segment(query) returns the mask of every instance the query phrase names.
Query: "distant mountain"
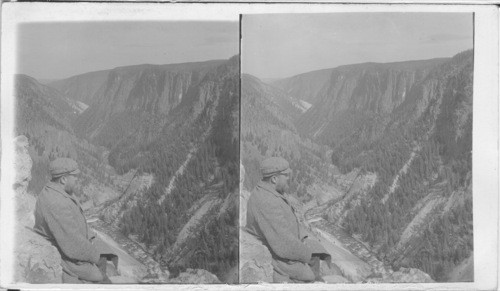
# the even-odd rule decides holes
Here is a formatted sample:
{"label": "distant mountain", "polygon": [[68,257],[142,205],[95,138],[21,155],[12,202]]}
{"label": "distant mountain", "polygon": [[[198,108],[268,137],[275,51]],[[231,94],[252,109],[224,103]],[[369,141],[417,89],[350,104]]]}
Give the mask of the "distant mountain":
{"label": "distant mountain", "polygon": [[71,107],[65,100],[63,96],[58,91],[37,82],[37,80],[26,75],[15,75],[15,82],[16,119],[15,128],[15,136],[24,135],[28,138],[30,146],[29,149],[33,162],[33,177],[28,186],[28,190],[38,193],[49,179],[48,168],[49,159],[53,158],[56,155],[76,155],[72,142],[73,131],[71,127],[71,120],[77,117]]}
{"label": "distant mountain", "polygon": [[264,83],[254,76],[243,74],[241,82],[242,101],[241,108],[241,157],[245,172],[244,186],[249,191],[253,189],[261,177],[259,164],[265,157],[274,156],[281,156],[289,161],[293,170],[293,176],[291,180],[290,192],[303,201],[308,201],[317,199],[322,200],[324,196],[331,196],[331,192],[327,190],[330,184],[326,178],[335,168],[329,166],[330,162],[326,154],[328,148],[319,146],[308,139],[300,136],[296,128],[295,121],[303,112],[294,105],[295,99],[278,88]]}
{"label": "distant mountain", "polygon": [[75,106],[75,102],[51,87],[41,84],[33,78],[25,75],[17,75],[15,81],[16,119],[15,134],[28,136],[30,155],[33,161],[32,178],[27,189],[35,194],[39,192],[49,179],[48,162],[58,157],[71,157],[78,161],[83,173],[78,193],[82,193],[81,202],[88,201],[92,204],[105,199],[103,194],[95,187],[87,187],[91,184],[104,186],[112,183],[108,180],[112,173],[107,169],[101,159],[104,154],[104,149],[96,147],[85,140],[79,139],[75,136],[72,123],[78,116],[78,112]]}
{"label": "distant mountain", "polygon": [[91,103],[97,90],[101,87],[105,80],[110,70],[102,70],[104,71],[91,72],[84,74],[78,75],[68,78],[59,80],[55,80],[46,84],[58,90],[75,101],[78,101],[88,105]]}
{"label": "distant mountain", "polygon": [[19,130],[35,130],[31,127],[37,126],[39,123],[48,124],[58,128],[71,131],[70,122],[77,117],[70,103],[60,92],[50,87],[41,84],[35,79],[26,75],[16,75],[15,83],[15,87],[17,106],[18,122],[16,125]]}
{"label": "distant mountain", "polygon": [[298,99],[303,100],[310,103],[313,103],[325,84],[329,81],[332,69],[323,69],[325,70],[320,70],[306,73],[283,79],[272,82],[272,84],[284,90],[284,91]]}
{"label": "distant mountain", "polygon": [[[317,98],[331,96],[333,90],[349,90],[356,83],[349,83],[349,80],[345,79],[357,75],[364,74],[364,77],[369,77],[370,73],[378,70],[384,71],[385,76],[377,76],[381,81],[392,77],[388,75],[389,71],[410,71],[415,70],[423,73],[430,68],[445,61],[445,57],[436,59],[387,63],[365,63],[350,65],[346,65],[333,68],[319,70],[305,73],[275,81],[272,84],[284,90],[284,91],[298,99],[306,101],[309,103],[314,104]],[[346,88],[339,88],[345,83]],[[391,80],[394,82],[399,80]]]}
{"label": "distant mountain", "polygon": [[47,85],[50,83],[57,81],[59,79],[42,79],[38,78],[37,80],[40,84]]}
{"label": "distant mountain", "polygon": [[282,79],[283,78],[261,78],[260,80],[265,83],[269,84],[273,84],[272,83]]}
{"label": "distant mountain", "polygon": [[97,92],[108,79],[108,74],[113,71],[115,73],[127,71],[129,73],[133,71],[140,72],[148,68],[154,67],[163,70],[171,72],[178,72],[188,70],[194,67],[200,68],[204,66],[211,66],[222,63],[222,60],[214,60],[201,63],[188,63],[159,65],[150,65],[148,64],[118,67],[114,69],[91,72],[86,73],[59,80],[47,81],[47,85],[57,89],[74,100],[90,105],[96,97]]}
{"label": "distant mountain", "polygon": [[[310,133],[315,138],[323,142],[329,143],[328,139],[336,140],[343,135],[353,131],[358,125],[371,123],[375,126],[382,124],[390,118],[389,114],[406,100],[413,85],[423,80],[431,70],[446,61],[446,59],[433,59],[431,60],[402,62],[385,64],[369,63],[343,66],[333,69],[317,71],[296,76],[276,83],[286,91],[298,98],[304,99],[312,104],[311,108],[304,114],[298,122],[300,131]],[[377,130],[373,130],[373,134],[377,134]]]}
{"label": "distant mountain", "polygon": [[199,114],[202,103],[195,108],[192,103],[199,89],[198,85],[202,82],[208,72],[218,67],[222,61],[208,61],[210,62],[167,65],[145,65],[125,67],[121,67],[111,70],[106,76],[101,86],[95,93],[94,100],[89,107],[78,119],[75,124],[77,131],[99,144],[111,147],[124,138],[133,138],[142,143],[144,140],[149,141],[158,134],[165,123],[170,112],[181,104],[198,111],[189,115]]}

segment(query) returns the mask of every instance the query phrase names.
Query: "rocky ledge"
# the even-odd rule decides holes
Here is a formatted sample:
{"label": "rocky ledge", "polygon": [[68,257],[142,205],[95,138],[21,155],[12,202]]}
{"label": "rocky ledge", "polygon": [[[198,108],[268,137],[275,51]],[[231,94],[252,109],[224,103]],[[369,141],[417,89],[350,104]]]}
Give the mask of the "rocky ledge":
{"label": "rocky ledge", "polygon": [[[15,262],[13,283],[31,283],[36,284],[53,283],[62,283],[62,276],[61,257],[56,247],[33,230],[34,222],[34,211],[37,197],[27,192],[28,185],[32,177],[31,170],[33,163],[28,151],[29,143],[25,136],[19,136],[14,140],[16,147],[16,158],[15,162],[16,176],[14,185],[16,206],[15,217],[16,224],[15,229],[15,243],[14,258]],[[102,242],[101,247],[119,255],[120,259],[120,270],[109,271],[108,275],[113,283],[146,283],[163,284],[167,283],[180,284],[208,284],[221,283],[217,277],[206,270],[196,269],[188,269],[175,278],[166,278],[160,275],[168,275],[168,271],[154,270],[148,272],[158,274],[153,278],[144,278],[146,274],[145,266],[127,253],[110,237],[104,233],[98,232],[98,242]],[[107,265],[112,267],[111,262]]]}
{"label": "rocky ledge", "polygon": [[240,232],[240,283],[247,283],[273,282],[273,268],[271,263],[272,257],[268,249],[255,237],[242,229]]}
{"label": "rocky ledge", "polygon": [[422,271],[414,268],[400,268],[398,271],[380,275],[380,277],[373,277],[368,279],[366,283],[426,283],[433,283],[435,282],[429,275]]}
{"label": "rocky ledge", "polygon": [[14,282],[41,283],[61,283],[62,271],[60,264],[61,259],[58,250],[48,241],[33,231],[34,221],[34,211],[36,198],[27,192],[27,187],[31,177],[32,160],[29,155],[28,150],[28,139],[24,136],[20,136],[15,139],[16,149],[16,158],[15,162],[16,174],[16,178],[14,186],[15,192],[16,211],[15,213],[17,223],[15,229],[16,234],[14,256],[15,261],[14,274]]}

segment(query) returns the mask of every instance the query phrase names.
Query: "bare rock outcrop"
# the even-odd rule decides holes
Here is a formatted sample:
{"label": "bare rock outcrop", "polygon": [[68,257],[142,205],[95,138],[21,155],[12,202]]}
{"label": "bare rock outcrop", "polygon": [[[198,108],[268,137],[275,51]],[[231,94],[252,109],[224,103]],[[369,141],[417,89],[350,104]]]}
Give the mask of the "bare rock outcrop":
{"label": "bare rock outcrop", "polygon": [[244,227],[247,225],[246,224],[247,203],[250,196],[250,192],[244,189],[244,185],[245,169],[243,165],[244,164],[240,164],[240,179],[239,183],[240,195],[239,203],[240,201],[239,212],[239,222],[240,228]]}
{"label": "bare rock outcrop", "polygon": [[240,199],[239,218],[239,222],[240,228],[242,228],[246,226],[247,208],[247,203],[249,198],[251,194],[249,191],[242,189],[240,192]]}
{"label": "bare rock outcrop", "polygon": [[61,259],[59,253],[55,247],[42,237],[23,226],[18,226],[16,233],[15,265],[14,282],[39,283],[62,283],[62,268],[60,264]]}
{"label": "bare rock outcrop", "polygon": [[215,275],[205,270],[201,269],[192,269],[188,268],[185,272],[180,273],[178,277],[172,279],[167,283],[180,284],[216,284],[222,282]]}
{"label": "bare rock outcrop", "polygon": [[19,189],[19,192],[26,192],[28,184],[31,180],[31,170],[33,163],[28,151],[29,143],[28,138],[22,135],[17,137],[14,139],[16,154],[15,161],[15,165],[16,173],[15,178],[14,189]]}
{"label": "bare rock outcrop", "polygon": [[35,206],[36,198],[27,192],[27,188],[28,184],[31,179],[31,168],[33,164],[28,152],[28,140],[25,136],[20,136],[15,139],[16,147],[16,156],[15,160],[16,178],[14,185],[16,206],[16,219],[17,223],[16,228],[14,257],[15,261],[14,274],[14,282],[39,283],[61,283],[62,271],[60,264],[61,259],[58,250],[48,241],[33,231],[34,219],[33,213]]}
{"label": "bare rock outcrop", "polygon": [[243,189],[245,170],[244,166],[240,163],[240,208],[239,212],[240,230],[240,241],[239,279],[240,283],[273,282],[273,268],[271,263],[272,257],[267,247],[262,244],[258,239],[244,230],[246,223],[247,203],[251,193]]}
{"label": "bare rock outcrop", "polygon": [[240,283],[247,283],[273,282],[273,276],[272,257],[269,251],[257,238],[245,231],[240,231]]}
{"label": "bare rock outcrop", "polygon": [[433,283],[435,282],[429,275],[422,271],[418,269],[412,268],[400,268],[400,270],[392,273],[385,274],[378,278],[369,278],[366,283]]}
{"label": "bare rock outcrop", "polygon": [[339,275],[328,275],[322,277],[325,282],[330,284],[337,283],[350,283],[350,281],[344,277]]}

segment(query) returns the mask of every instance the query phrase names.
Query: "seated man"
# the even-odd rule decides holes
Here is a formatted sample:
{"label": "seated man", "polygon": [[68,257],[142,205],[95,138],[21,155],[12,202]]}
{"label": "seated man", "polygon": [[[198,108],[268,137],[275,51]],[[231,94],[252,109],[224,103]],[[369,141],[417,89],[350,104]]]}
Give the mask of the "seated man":
{"label": "seated man", "polygon": [[273,258],[273,267],[274,271],[273,278],[274,282],[310,282],[322,279],[319,275],[319,257],[313,256],[313,252],[304,242],[307,235],[301,226],[293,209],[285,194],[288,188],[288,182],[291,172],[289,164],[284,158],[273,157],[264,160],[261,164],[262,179],[253,191],[248,201],[247,212],[247,231],[261,240],[269,249]]}
{"label": "seated man", "polygon": [[62,259],[61,264],[63,270],[62,283],[110,283],[105,271],[107,262],[106,257],[101,255],[92,241],[95,237],[88,226],[78,199],[73,195],[77,180],[77,176],[80,172],[77,164],[74,160],[67,158],[58,158],[50,163],[50,173],[52,178],[43,189],[37,199],[35,211],[35,231],[47,238],[58,249]]}

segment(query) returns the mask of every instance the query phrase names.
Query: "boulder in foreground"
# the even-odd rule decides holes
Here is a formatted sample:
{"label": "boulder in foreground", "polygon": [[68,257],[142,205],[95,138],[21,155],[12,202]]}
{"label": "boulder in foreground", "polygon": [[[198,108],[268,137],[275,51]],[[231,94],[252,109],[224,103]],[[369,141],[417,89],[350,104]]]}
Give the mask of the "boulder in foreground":
{"label": "boulder in foreground", "polygon": [[257,238],[245,231],[241,231],[240,234],[240,282],[245,283],[273,282],[273,276],[272,257],[269,251]]}

